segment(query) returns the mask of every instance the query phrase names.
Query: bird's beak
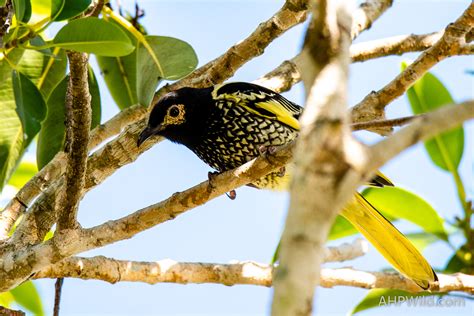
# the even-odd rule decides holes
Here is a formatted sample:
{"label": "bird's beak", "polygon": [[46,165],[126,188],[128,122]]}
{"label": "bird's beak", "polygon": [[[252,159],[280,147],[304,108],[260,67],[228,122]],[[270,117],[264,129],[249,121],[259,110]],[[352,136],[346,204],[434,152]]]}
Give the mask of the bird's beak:
{"label": "bird's beak", "polygon": [[149,138],[160,131],[164,129],[164,125],[163,127],[161,124],[156,128],[155,129],[148,127],[146,127],[140,134],[137,141],[137,147],[141,147],[139,146],[142,144]]}

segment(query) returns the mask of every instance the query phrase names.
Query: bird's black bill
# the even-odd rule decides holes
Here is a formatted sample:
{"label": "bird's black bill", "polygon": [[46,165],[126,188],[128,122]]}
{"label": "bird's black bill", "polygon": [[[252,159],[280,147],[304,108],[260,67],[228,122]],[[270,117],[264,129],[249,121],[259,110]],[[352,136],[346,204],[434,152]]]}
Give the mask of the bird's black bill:
{"label": "bird's black bill", "polygon": [[154,131],[148,127],[144,129],[140,134],[137,141],[137,147],[140,147],[141,143],[142,144],[149,138],[154,134]]}

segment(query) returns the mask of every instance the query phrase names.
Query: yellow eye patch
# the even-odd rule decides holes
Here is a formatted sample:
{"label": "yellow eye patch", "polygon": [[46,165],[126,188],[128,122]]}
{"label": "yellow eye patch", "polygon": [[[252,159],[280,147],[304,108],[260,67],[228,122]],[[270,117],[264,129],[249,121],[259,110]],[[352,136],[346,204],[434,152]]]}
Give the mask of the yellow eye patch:
{"label": "yellow eye patch", "polygon": [[178,104],[176,105],[172,105],[172,106],[168,108],[166,116],[165,116],[163,124],[166,125],[177,125],[183,123],[185,120],[185,112],[184,105],[182,104]]}

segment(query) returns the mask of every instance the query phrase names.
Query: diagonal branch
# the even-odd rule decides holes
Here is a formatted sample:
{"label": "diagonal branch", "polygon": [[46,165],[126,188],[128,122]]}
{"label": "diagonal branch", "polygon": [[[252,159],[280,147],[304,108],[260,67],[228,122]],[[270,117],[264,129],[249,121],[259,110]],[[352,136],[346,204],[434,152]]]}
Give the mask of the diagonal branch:
{"label": "diagonal branch", "polygon": [[351,124],[351,128],[353,131],[366,130],[383,127],[388,127],[392,128],[396,126],[401,126],[405,125],[409,123],[413,120],[419,117],[423,116],[423,114],[419,114],[421,115],[417,115],[397,118],[393,119],[383,120],[377,120],[357,123],[353,123]]}
{"label": "diagonal branch", "polygon": [[[474,4],[471,3],[459,18],[454,22],[448,25],[440,39],[430,48],[425,51],[410,65],[394,79],[378,91],[372,93],[367,96],[353,108],[352,117],[352,121],[357,122],[380,119],[384,118],[384,110],[387,105],[395,99],[402,95],[410,86],[432,67],[443,59],[457,54],[459,50],[466,42],[466,35],[471,29],[474,24]],[[384,133],[383,129],[378,132]]]}
{"label": "diagonal branch", "polygon": [[[249,261],[226,264],[185,262],[178,262],[168,259],[152,262],[143,262],[120,260],[99,256],[91,258],[75,257],[68,258],[35,274],[34,279],[67,277],[85,280],[100,280],[114,284],[118,282],[141,282],[150,284],[165,283],[188,284],[200,284],[207,283],[220,284],[228,286],[239,285],[253,285],[271,287],[274,276],[274,267],[270,265]],[[323,269],[321,271],[320,286],[330,288],[337,286],[348,286],[369,289],[374,289],[378,288],[403,290],[415,293],[422,291],[415,284],[396,272],[374,272],[362,271],[349,268]],[[458,273],[450,275],[438,273],[439,281],[439,286],[434,292],[446,293],[452,291],[465,292],[474,295],[474,276]],[[316,285],[316,281],[312,280],[313,285]]]}
{"label": "diagonal branch", "polygon": [[474,119],[474,100],[470,100],[459,104],[445,106],[435,111],[421,115],[412,121],[410,125],[401,129],[391,137],[386,138],[371,147],[369,153],[370,158],[365,165],[363,173],[369,173],[373,172],[379,168],[402,151],[407,148],[421,141],[436,135],[441,131],[452,129],[464,121],[470,119]]}
{"label": "diagonal branch", "polygon": [[388,9],[392,6],[394,0],[369,0],[362,3],[359,7],[354,13],[352,17],[351,38],[353,40],[363,31],[369,29],[374,22],[376,20]]}

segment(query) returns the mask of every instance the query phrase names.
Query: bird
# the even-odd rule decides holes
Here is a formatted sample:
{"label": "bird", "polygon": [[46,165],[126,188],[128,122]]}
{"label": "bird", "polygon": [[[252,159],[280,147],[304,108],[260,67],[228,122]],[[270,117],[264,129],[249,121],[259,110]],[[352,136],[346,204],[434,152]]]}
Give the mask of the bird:
{"label": "bird", "polygon": [[[149,138],[156,135],[164,137],[172,142],[184,145],[193,152],[203,161],[218,172],[226,171],[237,167],[257,157],[270,148],[275,148],[296,140],[300,129],[299,118],[303,111],[302,107],[269,89],[255,84],[243,82],[230,82],[204,88],[185,87],[167,93],[152,106],[147,125],[139,135],[137,141],[138,147]],[[341,212],[341,215],[351,222],[355,228],[365,236],[396,270],[416,283],[420,288],[427,290],[438,278],[435,272],[425,258],[401,232],[359,193],[355,192],[354,196]],[[278,170],[248,185],[261,189],[281,190],[287,187],[291,176],[291,170]],[[377,172],[376,176],[367,184],[373,186],[393,186],[392,182],[382,173]]]}

